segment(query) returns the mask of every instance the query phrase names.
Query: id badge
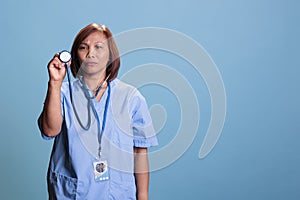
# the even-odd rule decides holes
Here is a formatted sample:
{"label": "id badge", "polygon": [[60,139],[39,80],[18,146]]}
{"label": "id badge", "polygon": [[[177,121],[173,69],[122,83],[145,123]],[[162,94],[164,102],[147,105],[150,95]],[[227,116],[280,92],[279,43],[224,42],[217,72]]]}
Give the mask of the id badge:
{"label": "id badge", "polygon": [[101,161],[97,161],[93,162],[94,174],[95,181],[99,182],[100,181],[104,181],[109,180],[109,172],[108,165],[106,160],[99,160]]}

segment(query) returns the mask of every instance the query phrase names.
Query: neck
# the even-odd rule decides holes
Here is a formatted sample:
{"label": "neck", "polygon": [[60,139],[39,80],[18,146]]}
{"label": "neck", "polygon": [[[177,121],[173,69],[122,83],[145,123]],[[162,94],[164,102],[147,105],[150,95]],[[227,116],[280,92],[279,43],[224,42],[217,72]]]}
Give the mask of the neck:
{"label": "neck", "polygon": [[[95,90],[102,84],[106,77],[105,78],[105,73],[102,73],[100,77],[98,75],[97,77],[93,76],[84,76],[84,81],[90,90],[94,91]],[[106,85],[105,83],[103,86]]]}

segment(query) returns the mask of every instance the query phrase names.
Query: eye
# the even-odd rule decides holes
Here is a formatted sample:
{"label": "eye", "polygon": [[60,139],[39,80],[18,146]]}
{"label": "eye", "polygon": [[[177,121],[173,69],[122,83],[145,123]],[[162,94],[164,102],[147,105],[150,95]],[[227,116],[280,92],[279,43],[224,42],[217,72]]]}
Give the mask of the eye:
{"label": "eye", "polygon": [[84,45],[80,45],[78,49],[80,50],[84,50],[88,49],[88,47]]}
{"label": "eye", "polygon": [[100,49],[104,47],[103,46],[99,44],[100,45],[96,45],[96,49]]}

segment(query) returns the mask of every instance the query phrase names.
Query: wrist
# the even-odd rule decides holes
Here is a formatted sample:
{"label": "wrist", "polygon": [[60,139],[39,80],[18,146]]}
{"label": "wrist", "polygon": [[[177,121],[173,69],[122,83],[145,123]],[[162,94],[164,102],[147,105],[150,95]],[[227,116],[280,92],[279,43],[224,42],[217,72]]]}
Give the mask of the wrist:
{"label": "wrist", "polygon": [[54,88],[52,89],[56,88],[60,90],[60,89],[62,85],[62,81],[49,80],[48,83],[48,87],[50,88]]}

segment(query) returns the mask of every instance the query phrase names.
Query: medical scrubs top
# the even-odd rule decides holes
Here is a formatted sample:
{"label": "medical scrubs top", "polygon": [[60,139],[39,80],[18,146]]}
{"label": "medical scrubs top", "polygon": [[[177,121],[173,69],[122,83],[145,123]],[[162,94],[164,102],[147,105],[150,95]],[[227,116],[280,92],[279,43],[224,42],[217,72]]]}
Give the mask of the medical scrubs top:
{"label": "medical scrubs top", "polygon": [[[108,90],[105,91],[100,101],[93,99],[92,102],[96,109],[99,120],[95,116],[92,110],[90,113],[91,117],[91,125],[89,130],[84,130],[79,124],[75,116],[72,104],[71,105],[69,85],[67,81],[63,83],[61,91],[61,102],[63,118],[63,122],[61,132],[55,137],[48,170],[47,179],[49,199],[104,199],[102,200],[114,199],[119,200],[136,199],[136,189],[134,175],[134,160],[133,147],[149,147],[158,145],[148,108],[144,98],[137,89],[117,79],[110,82],[110,87],[111,91],[107,111],[107,117],[101,143],[102,151],[101,159],[105,159],[108,164],[109,180],[101,181],[96,181],[95,179],[93,163],[99,161],[98,152],[99,147],[97,125],[99,121],[101,126],[103,122],[103,116],[106,100],[108,96]],[[85,126],[88,121],[88,102],[84,94],[83,86],[80,80],[76,79],[71,85],[72,89],[73,103],[79,118]],[[38,121],[43,138],[48,140],[53,138],[44,135],[40,117]]]}

